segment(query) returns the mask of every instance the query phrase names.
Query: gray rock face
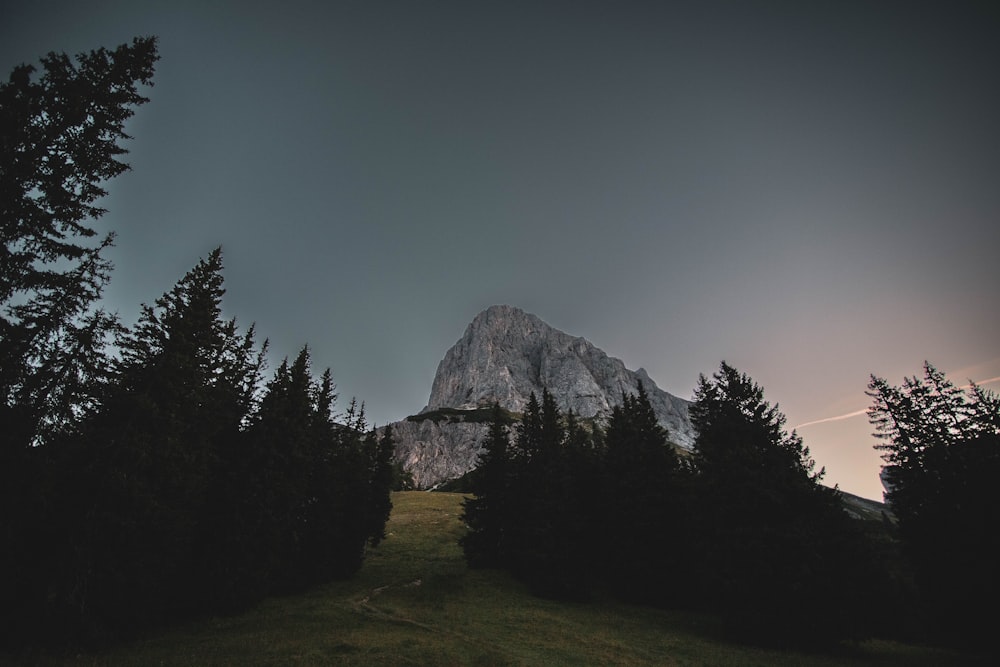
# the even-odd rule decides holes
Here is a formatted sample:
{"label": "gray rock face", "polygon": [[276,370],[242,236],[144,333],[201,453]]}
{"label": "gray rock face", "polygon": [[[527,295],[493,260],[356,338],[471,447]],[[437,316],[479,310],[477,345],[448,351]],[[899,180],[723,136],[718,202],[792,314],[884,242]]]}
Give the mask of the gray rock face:
{"label": "gray rock face", "polygon": [[406,420],[392,424],[394,438],[396,442],[395,456],[402,464],[404,469],[412,474],[415,487],[419,489],[428,489],[439,483],[460,477],[476,467],[483,442],[488,432],[488,425],[480,423],[446,422],[437,423],[429,419],[418,422]]}
{"label": "gray rock face", "polygon": [[479,314],[468,327],[462,338],[449,350],[439,365],[425,412],[445,407],[469,409],[499,403],[502,408],[522,413],[532,391],[540,398],[544,387],[553,395],[562,410],[572,410],[582,417],[607,416],[625,393],[636,393],[641,381],[660,422],[675,443],[688,448],[693,444],[694,434],[688,416],[688,402],[659,389],[643,369],[629,371],[621,360],[609,356],[583,338],[571,336],[550,326],[535,316],[512,306],[493,306]]}
{"label": "gray rock face", "polygon": [[[571,410],[583,417],[606,417],[625,393],[636,393],[641,381],[660,423],[667,431],[669,439],[681,447],[690,448],[694,441],[694,431],[688,416],[689,402],[659,389],[644,370],[633,371],[626,369],[622,361],[609,356],[583,338],[571,336],[550,326],[535,316],[512,306],[493,306],[476,316],[459,341],[448,351],[438,367],[428,403],[422,414],[445,408],[470,409],[497,404],[513,412],[523,412],[532,391],[540,398],[544,387],[551,393],[562,411]],[[397,457],[413,475],[418,487],[423,488],[457,477],[473,468],[487,429],[485,424],[425,420],[392,424],[397,444]]]}

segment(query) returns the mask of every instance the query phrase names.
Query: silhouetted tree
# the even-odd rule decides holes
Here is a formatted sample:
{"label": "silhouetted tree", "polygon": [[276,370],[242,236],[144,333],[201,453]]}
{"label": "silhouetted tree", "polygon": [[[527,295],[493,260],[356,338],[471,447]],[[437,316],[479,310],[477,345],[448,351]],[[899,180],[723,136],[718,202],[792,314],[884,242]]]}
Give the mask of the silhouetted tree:
{"label": "silhouetted tree", "polygon": [[232,489],[228,494],[230,526],[221,526],[219,533],[227,536],[229,559],[220,563],[225,573],[216,581],[227,585],[218,595],[223,607],[239,607],[271,593],[297,591],[313,583],[353,574],[361,564],[367,543],[381,540],[390,508],[392,434],[379,438],[367,430],[362,408],[352,401],[344,424],[336,423],[333,412],[336,396],[331,372],[327,368],[318,383],[312,379],[308,348],[303,348],[293,362],[283,361],[267,385],[258,409],[250,418],[243,445],[229,463],[234,472],[229,478]]}
{"label": "silhouetted tree", "polygon": [[905,551],[913,563],[927,624],[923,630],[960,643],[989,641],[993,619],[982,611],[993,606],[1000,592],[995,566],[1000,557],[1000,539],[995,528],[1000,524],[1000,503],[993,487],[1000,476],[1000,398],[973,384],[967,392],[957,387],[928,362],[924,365],[924,378],[906,378],[901,387],[893,387],[884,379],[872,376],[867,394],[874,400],[868,415],[882,443],[876,446],[886,463],[887,501],[898,520]]}
{"label": "silhouetted tree", "polygon": [[[105,212],[97,204],[104,182],[124,172],[124,123],[145,100],[137,87],[150,84],[157,55],[154,37],[78,56],[76,63],[54,52],[42,59],[43,73],[33,81],[33,67],[18,66],[0,92],[0,340],[0,568],[8,574],[1,585],[0,641],[109,640],[141,627],[195,612],[238,608],[264,595],[355,572],[368,544],[382,539],[390,504],[392,435],[367,435],[363,411],[352,402],[345,425],[333,421],[333,382],[328,370],[318,384],[312,379],[306,347],[260,391],[266,344],[258,351],[252,326],[245,334],[220,316],[223,287],[221,250],[213,251],[152,306],[144,305],[138,324],[129,331],[94,305],[107,281],[111,264],[102,256],[114,236],[99,236],[92,223]],[[116,357],[106,354],[107,341],[114,336]]]}
{"label": "silhouetted tree", "polygon": [[567,432],[563,416],[550,392],[544,389],[540,405],[534,394],[530,396],[522,421],[517,427],[511,462],[511,482],[506,505],[509,511],[504,532],[503,560],[511,570],[529,585],[536,594],[561,598],[579,598],[587,596],[589,588],[584,563],[587,557],[578,551],[584,537],[581,533],[582,518],[577,486],[567,444]]}
{"label": "silhouetted tree", "polygon": [[75,549],[82,559],[74,568],[84,580],[72,582],[67,602],[87,613],[88,635],[146,625],[182,615],[199,606],[198,546],[220,457],[238,435],[250,401],[259,358],[254,361],[252,332],[240,337],[234,323],[221,320],[221,300],[224,292],[220,249],[201,261],[152,306],[144,306],[136,328],[119,336],[120,357],[114,383],[104,395],[100,410],[84,425],[81,439],[65,448],[64,476],[67,490],[75,489],[67,516],[76,516]]}
{"label": "silhouetted tree", "polygon": [[762,388],[724,361],[711,380],[701,375],[690,412],[697,434],[694,450],[697,528],[691,537],[698,556],[692,563],[708,605],[725,613],[733,630],[753,640],[799,643],[830,641],[857,632],[869,591],[877,575],[865,567],[871,560],[857,527],[843,509],[837,491],[819,484],[823,471],[814,472],[814,464],[799,435],[784,431],[785,416],[764,400]]}
{"label": "silhouetted tree", "polygon": [[385,526],[391,514],[392,504],[390,494],[394,481],[393,461],[395,446],[395,442],[391,425],[386,425],[380,437],[374,429],[369,432],[366,444],[370,459],[370,475],[368,499],[368,509],[370,516],[368,535],[372,546],[377,546],[385,537]]}
{"label": "silhouetted tree", "polygon": [[246,500],[246,511],[256,525],[251,537],[255,543],[247,555],[254,565],[250,568],[262,593],[285,592],[299,588],[300,561],[307,532],[307,495],[310,489],[309,477],[312,458],[310,450],[313,433],[313,391],[308,349],[304,347],[290,364],[286,358],[268,383],[258,411],[247,430],[248,468],[244,475],[255,484]]}
{"label": "silhouetted tree", "polygon": [[80,416],[95,408],[108,372],[104,345],[117,326],[115,318],[94,307],[111,271],[103,252],[113,242],[110,233],[97,240],[93,222],[105,211],[94,204],[105,194],[102,184],[128,168],[122,160],[125,122],[146,99],[137,92],[140,85],[152,85],[153,66],[157,59],[155,38],[145,38],[109,51],[102,49],[77,56],[75,65],[65,54],[50,53],[43,58],[40,77],[33,66],[20,64],[0,87],[0,307],[0,570],[11,574],[0,583],[4,612],[0,614],[0,639],[22,639],[39,631],[35,603],[48,594],[46,581],[30,575],[53,570],[53,531],[46,513],[57,490],[50,474],[52,453],[34,446],[74,436]]}
{"label": "silhouetted tree", "polygon": [[46,483],[52,487],[34,546],[45,544],[41,561],[19,573],[31,584],[21,586],[25,626],[44,627],[44,635],[105,641],[147,626],[194,613],[239,609],[271,593],[298,590],[321,580],[353,574],[362,562],[366,544],[382,539],[390,504],[392,431],[380,438],[368,433],[362,408],[352,401],[345,424],[336,423],[332,411],[336,396],[329,370],[316,382],[311,375],[309,349],[304,347],[292,362],[285,359],[259,395],[265,346],[257,350],[252,329],[240,335],[234,321],[220,318],[223,289],[221,251],[215,250],[151,306],[144,306],[137,326],[118,337],[119,360],[97,408],[82,421],[73,439],[64,437],[45,446]]}
{"label": "silhouetted tree", "polygon": [[329,515],[337,518],[337,545],[331,576],[343,577],[353,575],[361,565],[368,545],[381,539],[384,533],[385,507],[390,504],[387,476],[381,463],[384,459],[378,439],[368,426],[363,405],[352,399],[345,414],[344,423],[336,429],[336,443],[331,467],[336,495],[329,508]]}
{"label": "silhouetted tree", "polygon": [[681,529],[683,502],[680,474],[681,468],[676,451],[668,441],[666,432],[658,423],[644,387],[640,384],[637,394],[625,394],[621,404],[614,407],[606,428],[605,474],[602,515],[605,573],[620,594],[631,600],[662,603],[668,600],[676,601],[679,578],[676,573],[685,565],[686,540]]}
{"label": "silhouetted tree", "polygon": [[91,224],[105,212],[95,202],[107,193],[101,185],[129,168],[118,158],[127,152],[120,144],[125,139],[124,124],[138,106],[149,100],[138,93],[138,85],[152,85],[153,66],[157,59],[155,38],[134,39],[132,44],[78,55],[75,64],[64,54],[51,53],[42,59],[42,75],[34,79],[34,66],[19,65],[0,89],[0,235],[5,243],[0,254],[0,412],[5,429],[4,448],[44,443],[93,403],[94,379],[101,376],[103,368],[103,342],[115,323],[111,316],[92,309],[109,277],[110,264],[101,254],[113,241],[111,233],[94,243],[97,232]]}
{"label": "silhouetted tree", "polygon": [[473,496],[463,500],[463,520],[469,529],[461,541],[466,560],[472,567],[495,567],[501,565],[505,544],[504,535],[508,524],[510,477],[509,451],[510,445],[509,432],[499,406],[496,402],[492,409],[488,432],[478,459],[476,471],[470,477]]}

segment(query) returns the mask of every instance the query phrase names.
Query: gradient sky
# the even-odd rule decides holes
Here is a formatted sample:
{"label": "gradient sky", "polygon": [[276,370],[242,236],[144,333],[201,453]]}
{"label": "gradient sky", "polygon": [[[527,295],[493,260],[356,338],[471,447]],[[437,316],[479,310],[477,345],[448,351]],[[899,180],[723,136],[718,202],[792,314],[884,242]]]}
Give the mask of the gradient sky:
{"label": "gradient sky", "polygon": [[[870,403],[864,393],[871,372],[897,383],[929,360],[959,383],[1000,377],[1000,121],[1000,10],[988,2],[416,2],[61,2],[1,0],[0,65],[9,70],[53,50],[74,53],[158,34],[161,55],[150,100],[129,126],[132,171],[111,184],[101,228],[117,231],[116,270],[104,301],[128,323],[216,245],[224,246],[228,292],[224,310],[271,340],[275,361],[309,343],[317,372],[331,366],[343,400],[357,395],[378,425],[417,412],[425,405],[437,363],[479,311],[497,302],[516,305],[646,371],[663,389],[690,399],[699,373],[711,374],[723,359],[751,375],[795,425],[858,412]],[[799,428],[830,484],[880,500],[879,460],[864,414]]]}

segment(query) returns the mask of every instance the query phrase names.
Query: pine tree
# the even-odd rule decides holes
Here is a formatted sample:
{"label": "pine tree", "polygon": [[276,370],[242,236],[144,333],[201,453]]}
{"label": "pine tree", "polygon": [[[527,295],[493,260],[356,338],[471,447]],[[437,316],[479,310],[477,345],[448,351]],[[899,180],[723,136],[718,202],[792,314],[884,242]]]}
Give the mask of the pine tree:
{"label": "pine tree", "polygon": [[463,520],[469,529],[461,541],[466,560],[473,567],[496,567],[502,564],[505,545],[504,536],[508,526],[508,494],[510,483],[510,436],[499,404],[494,403],[489,423],[489,430],[480,453],[475,473],[472,477],[474,495],[463,501]]}
{"label": "pine tree", "polygon": [[814,464],[799,435],[784,430],[785,416],[763,399],[763,390],[746,375],[724,362],[710,381],[701,375],[690,412],[697,434],[694,450],[696,527],[692,540],[701,557],[695,560],[696,574],[708,605],[725,612],[732,630],[754,640],[799,643],[832,641],[861,630],[856,627],[876,575],[862,567],[871,560],[859,531],[844,511],[836,490],[821,486],[822,470],[814,473]]}
{"label": "pine tree", "polygon": [[152,85],[153,67],[157,59],[155,38],[146,38],[110,51],[102,49],[78,56],[76,65],[64,54],[51,53],[42,59],[41,75],[30,65],[17,66],[0,90],[0,313],[0,570],[19,574],[6,578],[0,589],[6,611],[0,615],[0,640],[22,641],[41,630],[35,602],[47,596],[57,536],[48,511],[54,505],[51,452],[35,446],[74,438],[81,418],[96,409],[108,376],[106,344],[118,326],[116,318],[95,307],[112,269],[104,254],[114,239],[110,233],[100,237],[93,224],[105,211],[94,204],[106,193],[101,186],[128,168],[122,160],[125,122],[146,99],[138,93],[140,85]]}
{"label": "pine tree", "polygon": [[336,473],[338,440],[334,411],[337,396],[330,369],[326,369],[322,375],[319,384],[313,386],[311,414],[308,419],[309,428],[306,479],[307,487],[303,490],[307,524],[302,551],[303,561],[298,567],[305,583],[329,580],[334,574],[334,562],[338,556],[342,534],[341,525],[344,521],[338,504],[342,490]]}
{"label": "pine tree", "polygon": [[92,223],[105,212],[95,203],[107,193],[101,185],[129,168],[123,161],[124,124],[147,99],[138,93],[138,85],[152,86],[153,65],[157,59],[155,38],[137,39],[112,51],[101,49],[77,56],[75,65],[65,54],[50,53],[42,59],[42,75],[33,81],[34,66],[20,65],[0,88],[0,234],[4,242],[0,258],[0,421],[5,427],[4,448],[23,447],[48,441],[94,404],[94,386],[103,374],[105,338],[114,330],[115,318],[93,307],[108,280],[111,266],[102,255],[114,239],[110,233],[93,243],[98,234]]}
{"label": "pine tree", "polygon": [[537,456],[542,436],[542,425],[541,406],[534,392],[531,392],[520,422],[516,426],[514,447],[512,451],[512,458],[519,468]]}
{"label": "pine tree", "polygon": [[613,408],[606,430],[605,480],[602,486],[606,501],[601,514],[606,573],[620,594],[631,600],[660,603],[678,598],[676,572],[684,565],[686,541],[681,529],[682,503],[680,464],[673,446],[668,442],[666,432],[658,423],[644,387],[640,383],[637,394],[624,394],[622,404]]}
{"label": "pine tree", "polygon": [[536,594],[559,598],[586,598],[589,589],[584,562],[578,548],[583,538],[581,534],[581,509],[567,445],[567,433],[562,413],[550,392],[543,388],[541,404],[532,393],[517,431],[511,463],[510,488],[507,498],[507,519],[504,531],[504,562],[511,571],[527,583]]}
{"label": "pine tree", "polygon": [[[381,489],[386,476],[380,461],[385,458],[379,451],[378,438],[368,425],[363,404],[352,398],[344,417],[344,421],[336,429],[335,447],[330,469],[336,494],[329,507],[330,516],[338,517],[335,523],[337,536],[331,576],[340,577],[351,576],[361,567],[369,544],[380,539],[384,529],[383,517],[388,499],[388,486],[384,487],[384,497],[375,488]],[[376,475],[383,481],[375,482]]]}
{"label": "pine tree", "polygon": [[[120,358],[114,384],[108,388],[100,410],[84,424],[81,440],[64,450],[67,495],[79,508],[76,551],[83,559],[75,568],[86,576],[86,586],[73,585],[67,602],[88,612],[94,632],[127,630],[177,617],[201,606],[202,539],[213,514],[208,511],[220,463],[238,435],[259,371],[260,357],[254,355],[252,331],[240,337],[234,321],[223,322],[220,303],[224,293],[221,251],[217,249],[193,268],[152,306],[145,306],[136,328],[119,336]],[[66,516],[77,516],[71,507]]]}
{"label": "pine tree", "polygon": [[368,534],[372,546],[378,546],[385,537],[385,526],[391,514],[392,506],[390,494],[394,480],[393,460],[395,448],[395,442],[391,425],[386,425],[380,437],[375,430],[370,431],[367,447],[370,459],[370,476],[368,500],[370,519]]}
{"label": "pine tree", "polygon": [[542,446],[542,419],[541,408],[536,395],[532,392],[521,419],[515,427],[508,468],[510,483],[507,497],[505,522],[503,526],[504,544],[501,563],[523,579],[529,576],[531,568],[531,554],[536,545],[538,519],[536,497],[538,491],[535,471]]}
{"label": "pine tree", "polygon": [[993,620],[979,611],[992,605],[1000,592],[994,566],[1000,557],[1000,540],[994,527],[1000,524],[1000,503],[993,489],[1000,472],[1000,398],[974,385],[965,393],[928,362],[924,365],[924,378],[905,378],[902,387],[891,386],[886,380],[872,376],[868,393],[873,400],[868,416],[882,442],[875,447],[883,453],[888,481],[887,501],[898,521],[905,551],[914,566],[926,627],[922,630],[962,644],[986,641]]}

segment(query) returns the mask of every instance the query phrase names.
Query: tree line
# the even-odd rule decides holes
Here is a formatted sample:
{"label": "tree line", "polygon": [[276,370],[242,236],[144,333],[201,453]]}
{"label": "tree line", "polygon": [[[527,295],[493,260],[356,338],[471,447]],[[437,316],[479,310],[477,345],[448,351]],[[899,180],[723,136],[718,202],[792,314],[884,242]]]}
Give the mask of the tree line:
{"label": "tree line", "polygon": [[[140,87],[153,85],[156,38],[138,38],[113,50],[101,49],[72,58],[54,52],[42,59],[42,72],[23,64],[0,87],[0,500],[0,642],[106,641],[196,613],[236,611],[262,598],[356,572],[368,546],[383,539],[395,474],[391,428],[376,436],[355,400],[335,418],[336,391],[330,371],[314,376],[307,347],[266,374],[267,342],[222,316],[224,285],[221,249],[212,251],[127,327],[98,306],[112,268],[105,255],[115,236],[96,231],[104,183],[125,171],[124,124],[144,102]],[[813,643],[888,631],[955,642],[985,641],[993,622],[988,610],[997,598],[1000,504],[991,489],[1000,472],[1000,399],[978,387],[957,388],[932,366],[899,387],[872,376],[870,418],[881,438],[892,518],[878,532],[847,517],[836,489],[825,488],[800,437],[784,430],[784,417],[749,377],[724,363],[711,378],[700,377],[691,414],[698,436],[689,456],[670,446],[644,391],[625,396],[603,425],[561,412],[549,392],[532,397],[520,422],[496,409],[463,516],[470,529],[461,544],[471,566],[508,568],[539,594],[577,599],[607,594],[642,603],[721,613],[731,631],[759,641]]]}
{"label": "tree line", "polygon": [[113,244],[113,234],[99,236],[93,224],[105,212],[95,203],[106,193],[101,184],[125,171],[124,123],[146,99],[138,89],[151,84],[157,55],[155,38],[136,38],[132,43],[71,58],[54,52],[43,58],[39,77],[32,66],[20,65],[0,87],[0,232],[5,240],[0,258],[0,528],[0,642],[109,641],[143,628],[196,614],[239,610],[267,595],[299,590],[313,583],[352,575],[361,565],[367,545],[379,543],[390,509],[393,441],[390,428],[377,437],[355,401],[335,420],[335,388],[330,371],[314,376],[307,346],[266,377],[267,341],[257,344],[253,325],[245,331],[221,314],[224,285],[221,249],[210,253],[151,305],[144,305],[137,323],[129,328],[98,306],[112,267],[102,253]]}
{"label": "tree line", "polygon": [[976,387],[967,397],[928,365],[930,388],[913,378],[901,390],[873,377],[871,418],[883,436],[891,488],[887,498],[895,517],[875,526],[849,516],[838,490],[825,485],[799,435],[785,431],[785,418],[752,379],[724,362],[711,378],[700,376],[690,414],[697,436],[691,453],[680,453],[658,424],[643,386],[633,395],[626,394],[605,422],[587,425],[571,412],[562,413],[550,393],[531,397],[520,422],[514,422],[497,407],[463,509],[468,531],[460,542],[470,566],[508,569],[539,595],[577,600],[605,594],[638,603],[711,612],[721,617],[726,629],[739,639],[782,645],[821,645],[873,636],[934,639],[965,645],[984,636],[993,616],[981,612],[996,593],[997,521],[999,504],[988,490],[1000,471],[1000,406],[995,396]]}

